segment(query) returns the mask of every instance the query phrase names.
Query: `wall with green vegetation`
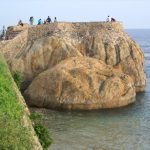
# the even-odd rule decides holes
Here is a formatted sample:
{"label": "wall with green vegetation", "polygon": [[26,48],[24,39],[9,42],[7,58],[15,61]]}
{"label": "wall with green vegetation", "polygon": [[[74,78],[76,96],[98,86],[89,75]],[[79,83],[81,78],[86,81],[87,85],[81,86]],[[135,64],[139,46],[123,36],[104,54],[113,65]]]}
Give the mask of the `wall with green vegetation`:
{"label": "wall with green vegetation", "polygon": [[24,100],[19,91],[11,76],[11,74],[3,57],[3,56],[0,55],[0,150],[42,150],[41,144],[40,144],[32,126],[31,120],[29,118],[29,112],[24,101]]}

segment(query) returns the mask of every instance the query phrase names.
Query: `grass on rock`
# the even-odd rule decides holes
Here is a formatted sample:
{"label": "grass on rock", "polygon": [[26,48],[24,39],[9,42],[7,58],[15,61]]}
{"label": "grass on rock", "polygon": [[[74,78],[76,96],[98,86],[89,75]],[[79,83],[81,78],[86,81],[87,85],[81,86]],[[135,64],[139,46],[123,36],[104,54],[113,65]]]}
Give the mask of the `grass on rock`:
{"label": "grass on rock", "polygon": [[22,119],[23,118],[24,110],[23,105],[21,105],[18,99],[16,92],[15,92],[13,80],[10,73],[6,63],[3,57],[0,54],[0,150],[32,150],[32,143],[28,129],[25,127],[24,127]]}
{"label": "grass on rock", "polygon": [[30,119],[34,122],[33,126],[36,133],[42,146],[44,150],[47,150],[52,143],[53,141],[51,137],[50,136],[48,129],[43,125],[43,121],[44,117],[41,113],[33,112],[32,114],[31,112]]}

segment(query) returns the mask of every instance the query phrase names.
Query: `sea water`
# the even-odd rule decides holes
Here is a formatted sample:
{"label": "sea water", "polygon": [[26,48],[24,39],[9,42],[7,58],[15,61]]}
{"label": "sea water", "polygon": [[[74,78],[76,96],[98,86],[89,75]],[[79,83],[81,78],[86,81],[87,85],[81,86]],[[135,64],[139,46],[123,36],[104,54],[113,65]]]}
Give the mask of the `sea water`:
{"label": "sea water", "polygon": [[49,150],[150,150],[150,30],[126,30],[131,37],[140,45],[144,52],[145,58],[145,70],[147,77],[147,84],[145,92],[141,93],[137,95],[137,100],[135,103],[123,108],[106,110],[88,111],[69,112],[67,111],[59,111],[40,109],[34,109],[35,111],[39,111],[43,113],[45,117],[44,121],[49,130],[54,142],[53,143]]}

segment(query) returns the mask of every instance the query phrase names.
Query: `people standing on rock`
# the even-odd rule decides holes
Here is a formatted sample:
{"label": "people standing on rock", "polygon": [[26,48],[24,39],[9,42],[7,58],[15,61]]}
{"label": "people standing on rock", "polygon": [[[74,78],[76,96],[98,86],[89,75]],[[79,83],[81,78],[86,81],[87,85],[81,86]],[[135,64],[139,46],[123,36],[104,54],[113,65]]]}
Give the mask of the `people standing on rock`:
{"label": "people standing on rock", "polygon": [[44,20],[44,24],[47,24],[47,22],[48,21]]}
{"label": "people standing on rock", "polygon": [[23,26],[24,25],[22,21],[23,20],[19,20],[18,25]]}
{"label": "people standing on rock", "polygon": [[57,18],[55,16],[54,20],[55,24],[57,22]]}
{"label": "people standing on rock", "polygon": [[39,19],[38,21],[38,25],[42,25],[42,19]]}
{"label": "people standing on rock", "polygon": [[111,17],[109,15],[106,20],[107,22],[111,22]]}
{"label": "people standing on rock", "polygon": [[46,20],[44,20],[44,24],[48,24],[50,23]]}
{"label": "people standing on rock", "polygon": [[49,23],[53,22],[52,21],[50,17],[48,16],[49,17],[45,20]]}
{"label": "people standing on rock", "polygon": [[6,30],[4,25],[3,27],[3,31],[2,31],[4,38],[6,35]]}
{"label": "people standing on rock", "polygon": [[2,34],[0,36],[4,41],[6,38],[6,30],[4,25],[3,27]]}
{"label": "people standing on rock", "polygon": [[111,18],[111,22],[115,22],[117,21],[113,18]]}
{"label": "people standing on rock", "polygon": [[34,17],[32,15],[29,20],[31,26],[32,25],[34,24]]}

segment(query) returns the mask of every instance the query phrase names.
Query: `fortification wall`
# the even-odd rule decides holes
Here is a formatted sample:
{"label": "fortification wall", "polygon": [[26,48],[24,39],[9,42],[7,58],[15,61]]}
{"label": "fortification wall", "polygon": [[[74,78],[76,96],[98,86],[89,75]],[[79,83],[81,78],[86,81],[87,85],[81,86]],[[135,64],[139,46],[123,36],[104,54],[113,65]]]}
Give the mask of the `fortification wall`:
{"label": "fortification wall", "polygon": [[7,61],[7,62],[13,59],[17,54],[27,43],[28,32],[29,31],[25,30],[23,31],[22,31],[14,38],[10,40],[1,41],[0,44],[0,52],[3,53]]}
{"label": "fortification wall", "polygon": [[51,33],[51,32],[56,31],[62,30],[63,32],[68,31],[76,32],[82,30],[88,30],[93,29],[91,30],[106,29],[113,29],[119,31],[123,30],[123,26],[121,22],[90,22],[74,23],[64,22],[60,22],[58,23],[54,23],[43,25],[34,26],[29,28],[28,29],[28,41],[36,40],[36,39],[44,37]]}

